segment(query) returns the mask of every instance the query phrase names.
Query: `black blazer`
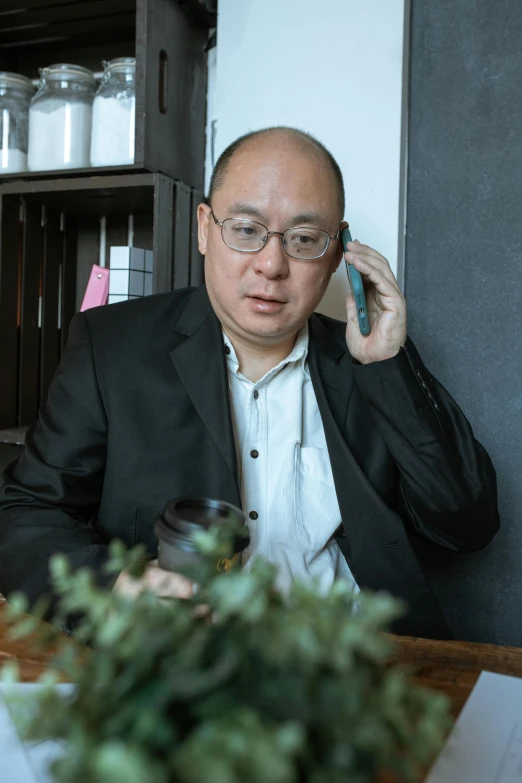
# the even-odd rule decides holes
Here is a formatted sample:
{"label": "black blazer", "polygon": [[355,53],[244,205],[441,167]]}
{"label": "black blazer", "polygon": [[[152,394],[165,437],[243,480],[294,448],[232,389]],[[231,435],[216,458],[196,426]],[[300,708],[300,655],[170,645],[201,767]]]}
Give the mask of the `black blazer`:
{"label": "black blazer", "polygon": [[[74,567],[91,566],[101,579],[109,540],[118,536],[129,546],[143,541],[152,555],[158,549],[153,529],[154,517],[168,499],[178,496],[208,496],[241,505],[221,326],[202,287],[161,294],[76,314],[71,325],[68,344],[37,421],[29,429],[22,458],[6,470],[0,497],[0,591],[5,594],[19,588],[32,600],[48,589],[48,558],[57,551],[68,553]],[[345,343],[345,324],[315,313],[310,319],[309,367],[323,422],[343,524],[336,538],[360,587],[387,591],[408,601],[409,614],[394,626],[398,632],[442,638],[450,635],[442,612],[413,544],[419,536],[428,541],[421,558],[437,557],[439,547],[466,552],[483,548],[499,528],[495,471],[486,452],[473,436],[470,425],[450,395],[428,372],[410,339],[395,358],[363,366],[352,360]]]}

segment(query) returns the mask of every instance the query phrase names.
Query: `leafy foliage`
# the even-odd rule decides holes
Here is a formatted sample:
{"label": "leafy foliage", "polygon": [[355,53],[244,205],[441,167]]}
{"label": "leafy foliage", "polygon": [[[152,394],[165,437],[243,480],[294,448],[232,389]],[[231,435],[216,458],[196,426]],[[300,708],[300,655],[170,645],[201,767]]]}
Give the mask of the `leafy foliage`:
{"label": "leafy foliage", "polygon": [[[37,717],[26,727],[29,738],[64,738],[68,753],[53,764],[56,783],[327,783],[370,783],[379,770],[393,770],[406,777],[414,776],[439,748],[448,725],[448,706],[445,698],[416,686],[406,672],[386,665],[392,643],[382,632],[401,610],[396,601],[384,595],[364,595],[358,608],[347,586],[339,581],[326,596],[297,583],[285,600],[274,588],[274,568],[258,560],[251,570],[209,575],[192,601],[162,600],[147,592],[132,600],[98,587],[88,569],[71,574],[67,559],[56,555],[51,565],[55,586],[60,595],[58,623],[78,611],[82,617],[70,644],[64,645],[52,664],[58,675],[78,685],[73,699],[64,700],[51,687],[43,693]],[[114,543],[109,569],[131,568],[138,575],[146,562],[141,548],[126,552],[121,544]],[[27,609],[21,597],[9,604],[16,635],[34,632],[38,620],[19,616]],[[199,538],[200,551],[215,563],[216,552],[223,555],[223,541],[209,532]],[[48,645],[53,633],[46,630],[43,644]]]}

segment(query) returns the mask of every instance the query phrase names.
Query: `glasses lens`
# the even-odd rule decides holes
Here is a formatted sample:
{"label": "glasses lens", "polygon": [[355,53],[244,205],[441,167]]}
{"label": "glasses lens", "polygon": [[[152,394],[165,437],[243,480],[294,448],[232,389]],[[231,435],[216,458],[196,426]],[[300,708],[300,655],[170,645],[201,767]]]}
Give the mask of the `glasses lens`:
{"label": "glasses lens", "polygon": [[285,248],[288,254],[296,258],[309,259],[317,258],[324,254],[328,246],[329,240],[329,235],[325,232],[319,229],[303,227],[289,229],[285,232],[283,240]]}
{"label": "glasses lens", "polygon": [[222,233],[224,241],[230,248],[242,251],[251,252],[261,249],[265,245],[267,234],[267,229],[262,225],[256,222],[242,219],[229,218],[224,221],[222,227]]}

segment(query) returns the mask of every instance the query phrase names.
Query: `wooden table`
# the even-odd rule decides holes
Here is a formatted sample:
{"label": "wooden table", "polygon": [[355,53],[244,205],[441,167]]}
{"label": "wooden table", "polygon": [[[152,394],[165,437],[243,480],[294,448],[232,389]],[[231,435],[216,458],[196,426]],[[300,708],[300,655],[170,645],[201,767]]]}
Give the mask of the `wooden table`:
{"label": "wooden table", "polygon": [[392,660],[408,665],[416,676],[417,681],[426,686],[445,692],[451,700],[453,717],[457,718],[482,670],[522,677],[522,648],[453,641],[438,641],[408,637],[393,637],[397,643],[397,652]]}
{"label": "wooden table", "polygon": [[15,641],[8,638],[8,627],[3,618],[3,609],[5,605],[5,599],[0,595],[0,666],[9,661],[15,661],[19,667],[21,680],[25,682],[35,682],[46,669],[49,661],[53,656],[55,650],[32,652],[30,649],[30,644],[27,638]]}
{"label": "wooden table", "polygon": [[[397,645],[397,651],[392,659],[411,668],[418,682],[424,685],[444,692],[450,697],[454,717],[458,716],[482,670],[522,677],[522,648],[509,647],[454,641],[438,641],[409,637],[393,637]],[[10,660],[17,661],[20,668],[21,678],[27,682],[35,681],[43,672],[52,656],[52,652],[29,653],[27,639],[12,641],[7,638],[7,627],[2,618],[2,599],[0,599],[0,664]]]}
{"label": "wooden table", "polygon": [[[437,641],[408,637],[393,637],[397,644],[397,649],[393,660],[410,667],[418,682],[425,686],[445,692],[451,700],[453,717],[457,718],[482,670],[522,677],[522,648],[506,647],[491,645],[450,641]],[[44,671],[52,653],[41,653],[33,654],[28,651],[28,644],[26,640],[12,641],[7,638],[7,627],[2,618],[2,602],[0,598],[0,664],[9,660],[17,661],[20,668],[21,678],[28,682],[35,681]],[[381,782],[393,780],[386,776]]]}

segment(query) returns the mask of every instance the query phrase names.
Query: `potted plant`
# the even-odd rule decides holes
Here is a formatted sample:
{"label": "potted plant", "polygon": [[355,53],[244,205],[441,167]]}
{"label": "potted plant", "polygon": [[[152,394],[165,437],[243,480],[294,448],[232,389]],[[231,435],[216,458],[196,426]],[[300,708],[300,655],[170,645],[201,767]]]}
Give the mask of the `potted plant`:
{"label": "potted plant", "polygon": [[[402,609],[387,595],[354,596],[341,581],[322,597],[316,589],[297,584],[285,599],[274,589],[274,569],[260,560],[250,569],[207,575],[192,601],[161,600],[146,592],[133,601],[96,586],[88,569],[71,574],[66,558],[57,555],[52,561],[53,580],[60,597],[58,619],[78,613],[82,616],[72,639],[53,660],[53,675],[77,684],[72,699],[63,699],[53,688],[45,689],[39,701],[38,714],[26,728],[28,738],[61,738],[67,750],[53,765],[52,773],[57,783],[283,783],[374,783],[380,770],[395,772],[404,779],[413,779],[440,747],[449,724],[447,699],[416,685],[405,671],[387,664],[393,644],[383,631]],[[139,573],[145,556],[139,548],[126,553],[122,545],[115,542],[108,568],[116,571],[125,566]],[[19,620],[26,607],[20,596],[11,601],[9,613],[18,634],[34,632],[42,606],[30,620]],[[223,543],[210,532],[199,535],[201,551],[214,558]],[[48,644],[53,634],[48,630],[39,633],[40,644]]]}

